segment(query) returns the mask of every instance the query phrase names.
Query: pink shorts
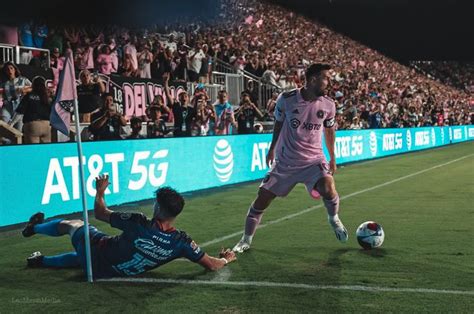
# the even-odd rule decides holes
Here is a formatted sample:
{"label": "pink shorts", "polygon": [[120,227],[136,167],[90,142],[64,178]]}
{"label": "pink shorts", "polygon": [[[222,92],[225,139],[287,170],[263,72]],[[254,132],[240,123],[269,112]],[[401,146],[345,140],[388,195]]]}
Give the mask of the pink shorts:
{"label": "pink shorts", "polygon": [[294,188],[296,184],[301,183],[305,184],[307,190],[311,197],[315,198],[319,198],[319,193],[313,188],[319,180],[324,177],[333,177],[329,170],[329,166],[325,160],[301,167],[290,167],[277,162],[272,167],[263,180],[260,187],[265,189],[273,193],[277,196],[283,197],[288,195],[290,191]]}

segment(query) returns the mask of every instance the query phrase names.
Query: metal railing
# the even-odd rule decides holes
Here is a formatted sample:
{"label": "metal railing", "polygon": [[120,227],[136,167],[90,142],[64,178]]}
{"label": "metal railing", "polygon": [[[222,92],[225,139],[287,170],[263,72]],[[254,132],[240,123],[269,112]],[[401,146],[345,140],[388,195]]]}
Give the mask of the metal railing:
{"label": "metal railing", "polygon": [[15,46],[11,45],[4,44],[0,44],[0,62],[6,63],[7,62],[15,62],[15,53],[14,55],[15,50]]}
{"label": "metal railing", "polygon": [[40,61],[43,64],[48,68],[50,68],[51,61],[50,56],[50,51],[47,49],[33,47],[19,46],[15,46],[15,62],[18,64],[29,64],[29,63],[33,57],[35,51],[38,56],[39,53],[39,57],[37,57]]}
{"label": "metal railing", "polygon": [[[218,95],[219,91],[225,89],[225,85],[223,84],[203,84],[203,85],[206,90],[209,97],[211,101],[215,101],[218,97]],[[197,85],[196,83],[187,82],[187,90],[189,95],[193,95],[196,89]]]}
{"label": "metal railing", "polygon": [[[262,79],[244,70],[239,70],[227,63],[215,57],[214,62],[214,70],[212,73],[212,82],[226,86],[232,101],[236,101],[234,105],[240,103],[240,93],[245,90],[249,91],[251,95],[257,100],[257,105],[261,108],[265,108],[268,101],[272,96],[274,92],[279,93],[284,90],[281,87],[262,82]],[[241,83],[234,84],[228,82],[235,82],[237,75],[241,77]]]}

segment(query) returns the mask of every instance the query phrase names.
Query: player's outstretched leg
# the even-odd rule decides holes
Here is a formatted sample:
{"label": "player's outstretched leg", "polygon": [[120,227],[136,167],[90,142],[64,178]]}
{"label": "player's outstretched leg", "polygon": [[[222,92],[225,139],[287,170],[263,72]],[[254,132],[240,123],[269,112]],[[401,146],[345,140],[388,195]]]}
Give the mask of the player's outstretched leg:
{"label": "player's outstretched leg", "polygon": [[61,268],[80,267],[80,261],[78,256],[76,252],[70,252],[52,256],[44,256],[39,252],[33,252],[27,259],[27,267],[48,267]]}
{"label": "player's outstretched leg", "polygon": [[233,250],[234,252],[243,253],[249,249],[254,235],[258,226],[259,225],[265,210],[270,204],[276,196],[276,195],[269,191],[263,188],[260,188],[257,197],[250,207],[248,211],[245,223],[245,228],[244,233],[240,241],[234,246]]}
{"label": "player's outstretched leg", "polygon": [[65,220],[60,218],[56,219],[46,222],[44,222],[44,213],[39,212],[30,217],[29,221],[23,230],[21,234],[25,237],[30,237],[36,234],[41,234],[55,237],[60,236],[67,234],[72,236],[75,231],[79,228],[83,226],[83,222],[80,220]]}
{"label": "player's outstretched leg", "polygon": [[[37,213],[32,216],[22,232],[24,237],[30,237],[35,234],[41,234],[56,237],[68,234],[72,237],[72,236],[76,230],[83,226],[83,221],[79,220],[71,220],[57,219],[46,222],[44,222],[44,213]],[[33,252],[27,259],[27,265],[30,267],[55,267],[60,268],[80,266],[80,262],[76,252],[72,252],[51,256],[44,256],[39,252]]]}
{"label": "player's outstretched leg", "polygon": [[337,192],[335,188],[334,179],[331,177],[323,177],[316,183],[315,187],[318,192],[322,196],[324,204],[327,210],[328,216],[328,221],[335,233],[338,240],[345,243],[348,239],[348,233],[346,229],[340,219],[338,215],[339,211],[339,197]]}

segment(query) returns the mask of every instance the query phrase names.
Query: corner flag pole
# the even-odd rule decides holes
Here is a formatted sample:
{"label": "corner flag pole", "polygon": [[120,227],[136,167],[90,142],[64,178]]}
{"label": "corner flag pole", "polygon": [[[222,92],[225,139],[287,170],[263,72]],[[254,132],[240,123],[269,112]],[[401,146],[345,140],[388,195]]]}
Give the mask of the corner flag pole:
{"label": "corner flag pole", "polygon": [[81,195],[83,211],[83,219],[85,231],[84,233],[85,237],[86,261],[87,278],[89,283],[93,283],[93,278],[91,258],[90,237],[89,232],[89,225],[87,208],[86,189],[84,174],[84,163],[85,159],[83,156],[82,148],[82,144],[80,134],[79,116],[78,109],[78,102],[77,97],[74,101],[74,116],[76,132],[76,139],[79,162],[80,185],[81,189]]}
{"label": "corner flag pole", "polygon": [[50,125],[66,136],[70,135],[71,112],[74,111],[76,134],[76,139],[78,154],[78,160],[80,175],[80,182],[83,211],[83,218],[85,231],[86,267],[88,281],[92,283],[93,279],[91,259],[89,228],[85,187],[84,172],[84,166],[85,160],[83,156],[80,135],[79,117],[78,108],[78,101],[75,74],[72,50],[66,50],[66,58],[64,63],[64,67],[60,74],[58,86],[56,94],[56,98],[52,107],[50,118]]}

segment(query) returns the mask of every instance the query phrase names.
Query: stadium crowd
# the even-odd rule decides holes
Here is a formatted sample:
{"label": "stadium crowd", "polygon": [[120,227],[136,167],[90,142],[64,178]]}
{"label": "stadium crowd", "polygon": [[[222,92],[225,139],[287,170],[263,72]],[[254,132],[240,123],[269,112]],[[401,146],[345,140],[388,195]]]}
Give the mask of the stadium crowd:
{"label": "stadium crowd", "polygon": [[[197,20],[189,24],[171,23],[146,29],[130,30],[116,26],[61,27],[29,22],[19,26],[20,45],[50,49],[51,63],[56,81],[64,62],[64,54],[67,49],[73,50],[75,66],[80,73],[79,97],[90,105],[90,112],[83,112],[82,120],[90,123],[93,130],[107,125],[109,129],[119,129],[127,122],[113,106],[97,73],[108,75],[115,73],[125,77],[151,78],[160,80],[205,83],[210,81],[212,68],[216,59],[224,61],[239,71],[245,71],[283,90],[304,86],[304,67],[313,62],[329,63],[333,67],[328,95],[335,100],[337,108],[337,129],[394,128],[439,125],[455,125],[470,124],[474,122],[473,103],[469,87],[473,85],[472,72],[448,62],[440,65],[420,63],[416,67],[407,67],[316,22],[290,12],[283,8],[255,0],[222,1],[219,22],[210,23]],[[143,136],[137,133],[139,121],[148,122],[146,134],[150,137],[171,135],[180,136],[227,134],[236,129],[241,133],[253,132],[255,120],[272,118],[276,95],[265,104],[258,104],[250,92],[242,93],[241,104],[229,104],[226,92],[220,93],[218,99],[209,99],[204,89],[198,89],[198,93],[173,99],[170,93],[156,98],[148,107],[146,116],[131,119],[131,124],[136,126],[132,137]],[[28,80],[21,76],[14,64],[4,64],[3,69],[3,98],[2,119],[21,129],[21,123],[31,123],[36,121],[12,121],[24,95],[35,92]],[[38,66],[44,65],[44,56],[26,50],[22,55],[22,62]],[[46,119],[46,114],[42,111],[41,117],[33,116],[33,120]],[[47,97],[32,98],[39,99],[46,105]],[[123,132],[111,131],[116,137]],[[108,136],[94,135],[97,140]],[[169,98],[166,106],[163,96]],[[170,122],[174,126],[168,129]]]}

